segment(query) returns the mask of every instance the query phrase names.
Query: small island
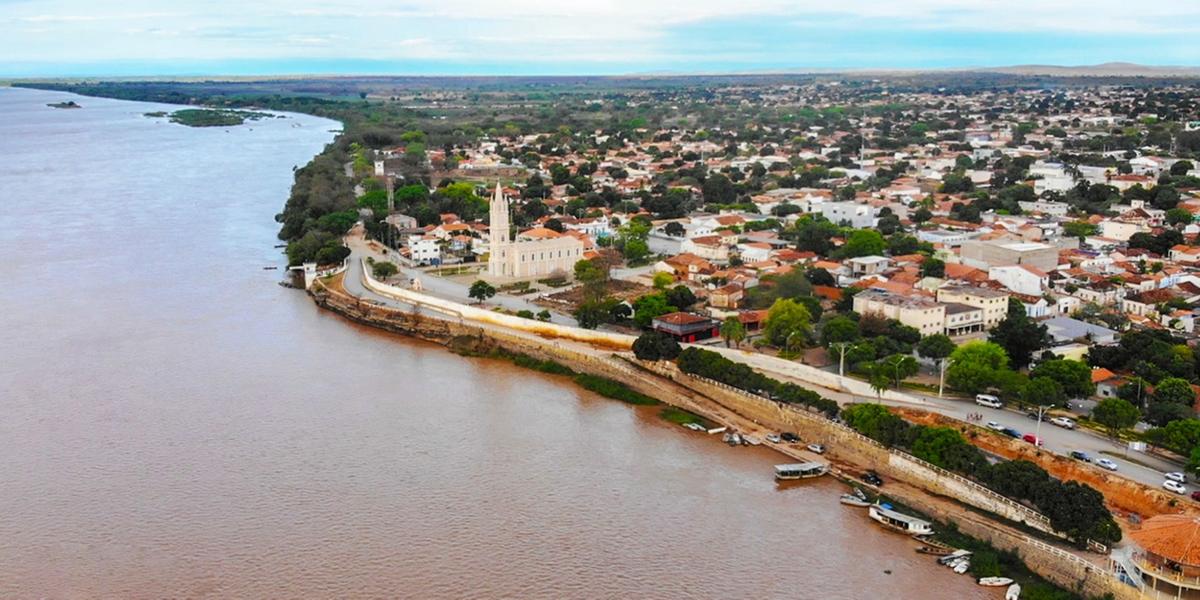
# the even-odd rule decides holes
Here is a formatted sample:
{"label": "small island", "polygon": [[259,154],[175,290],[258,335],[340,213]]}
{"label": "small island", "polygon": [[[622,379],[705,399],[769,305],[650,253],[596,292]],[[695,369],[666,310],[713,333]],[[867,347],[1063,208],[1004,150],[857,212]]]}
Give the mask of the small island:
{"label": "small island", "polygon": [[64,109],[75,109],[82,108],[82,106],[73,101],[65,101],[67,102],[49,103],[46,105],[53,108]]}
{"label": "small island", "polygon": [[170,122],[192,127],[217,127],[242,125],[248,120],[259,120],[265,118],[271,118],[276,116],[269,113],[261,112],[224,109],[183,109],[168,114],[164,111],[148,112],[143,115],[147,117],[157,118],[169,116]]}

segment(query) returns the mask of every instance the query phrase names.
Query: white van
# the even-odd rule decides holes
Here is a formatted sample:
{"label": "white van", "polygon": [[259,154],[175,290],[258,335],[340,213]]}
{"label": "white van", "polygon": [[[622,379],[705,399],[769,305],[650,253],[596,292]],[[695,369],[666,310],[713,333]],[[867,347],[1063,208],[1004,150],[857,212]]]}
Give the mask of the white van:
{"label": "white van", "polygon": [[987,394],[977,394],[975,397],[976,404],[992,408],[1002,408],[1003,404],[998,397]]}

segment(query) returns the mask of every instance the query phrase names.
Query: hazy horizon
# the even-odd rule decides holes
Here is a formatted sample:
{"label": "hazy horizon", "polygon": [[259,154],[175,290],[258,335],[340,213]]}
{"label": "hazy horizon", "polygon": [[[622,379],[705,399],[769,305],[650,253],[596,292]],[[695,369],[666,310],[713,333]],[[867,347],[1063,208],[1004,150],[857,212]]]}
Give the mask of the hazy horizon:
{"label": "hazy horizon", "polygon": [[969,0],[847,0],[834,6],[810,1],[750,0],[736,5],[711,0],[619,1],[567,7],[547,0],[519,0],[496,4],[472,0],[385,2],[363,5],[340,1],[259,2],[253,3],[130,0],[115,10],[80,0],[0,0],[0,77],[355,75],[620,75],[846,70],[901,70],[954,69],[1019,65],[1092,65],[1115,61],[1151,65],[1200,65],[1200,49],[1191,38],[1200,17],[1200,6],[1171,6],[1166,3],[1143,3],[1131,12],[1127,3],[1106,0],[1012,1],[1003,6],[980,6]]}

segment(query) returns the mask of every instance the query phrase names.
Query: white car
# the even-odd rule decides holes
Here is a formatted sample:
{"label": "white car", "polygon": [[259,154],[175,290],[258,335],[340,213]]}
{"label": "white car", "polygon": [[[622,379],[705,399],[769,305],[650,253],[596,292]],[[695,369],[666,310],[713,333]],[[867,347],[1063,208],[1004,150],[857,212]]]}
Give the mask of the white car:
{"label": "white car", "polygon": [[1002,431],[1006,428],[997,422],[993,421],[989,421],[985,424],[987,428],[995,431]]}
{"label": "white car", "polygon": [[1050,419],[1050,422],[1055,425],[1061,427],[1068,429],[1076,429],[1076,422],[1068,417],[1055,417]]}
{"label": "white car", "polygon": [[1186,489],[1184,485],[1176,481],[1171,480],[1167,480],[1163,483],[1162,487],[1167,490],[1179,494],[1186,494]]}
{"label": "white car", "polygon": [[1095,464],[1107,470],[1113,471],[1117,471],[1118,467],[1116,463],[1109,459],[1105,458],[1101,458],[1096,460]]}
{"label": "white car", "polygon": [[781,443],[782,439],[780,435],[776,434],[769,434],[765,436],[766,441],[773,443]]}
{"label": "white car", "polygon": [[1184,473],[1180,472],[1169,472],[1165,474],[1165,478],[1170,481],[1181,483],[1186,483],[1186,478]]}
{"label": "white car", "polygon": [[821,444],[814,443],[806,446],[808,450],[817,454],[824,454],[825,450],[826,450],[825,446]]}

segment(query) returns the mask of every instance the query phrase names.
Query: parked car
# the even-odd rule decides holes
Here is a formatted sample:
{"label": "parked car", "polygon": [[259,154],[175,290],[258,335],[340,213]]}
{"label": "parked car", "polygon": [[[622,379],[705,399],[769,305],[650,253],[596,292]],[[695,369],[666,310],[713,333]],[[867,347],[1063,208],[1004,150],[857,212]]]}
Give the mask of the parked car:
{"label": "parked car", "polygon": [[1162,487],[1167,490],[1179,494],[1186,494],[1186,489],[1184,485],[1176,481],[1171,480],[1167,480],[1163,482]]}
{"label": "parked car", "polygon": [[1193,491],[1191,495],[1192,500],[1200,501],[1200,491]]}
{"label": "parked car", "polygon": [[1003,404],[997,396],[986,394],[977,394],[975,397],[976,404],[992,408],[1002,408]]}
{"label": "parked car", "polygon": [[995,421],[989,421],[985,424],[987,428],[995,431],[1003,432],[1005,430],[1005,426],[1002,425]]}
{"label": "parked car", "polygon": [[1023,440],[1036,446],[1042,446],[1043,442],[1038,437],[1033,434],[1025,434],[1022,438]]}
{"label": "parked car", "polygon": [[826,449],[824,445],[815,443],[806,445],[808,450],[817,454],[823,454]]}
{"label": "parked car", "polygon": [[1061,427],[1068,429],[1075,429],[1077,425],[1075,421],[1070,418],[1061,416],[1059,417],[1050,418],[1050,422],[1055,425]]}
{"label": "parked car", "polygon": [[1080,451],[1071,451],[1070,454],[1071,458],[1085,462],[1092,463],[1092,458],[1084,452]]}
{"label": "parked car", "polygon": [[773,443],[779,443],[782,441],[782,437],[777,434],[769,434],[765,436],[766,441]]}
{"label": "parked car", "polygon": [[801,441],[799,437],[795,434],[790,432],[784,432],[780,434],[781,439],[789,443],[795,443]]}
{"label": "parked car", "polygon": [[1164,474],[1167,480],[1174,481],[1180,483],[1186,483],[1186,477],[1184,473],[1180,472],[1169,472]]}
{"label": "parked car", "polygon": [[872,470],[867,472],[862,476],[862,480],[870,485],[878,487],[883,485],[883,481],[881,477],[875,472]]}
{"label": "parked car", "polygon": [[1020,439],[1023,435],[1018,431],[1010,427],[1006,427],[1001,430],[1001,432],[1011,437]]}
{"label": "parked car", "polygon": [[1038,411],[1026,412],[1027,419],[1028,418],[1036,421],[1041,420],[1046,420],[1046,419],[1043,413],[1040,417]]}
{"label": "parked car", "polygon": [[1114,472],[1118,470],[1117,464],[1111,460],[1106,458],[1101,458],[1096,460],[1096,465],[1107,470],[1114,471]]}

